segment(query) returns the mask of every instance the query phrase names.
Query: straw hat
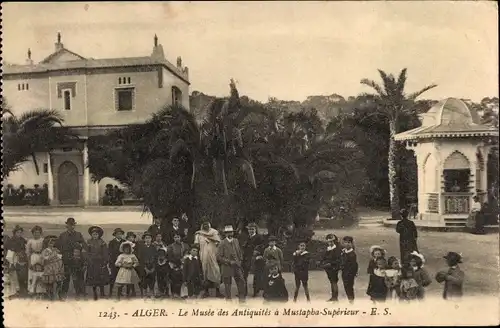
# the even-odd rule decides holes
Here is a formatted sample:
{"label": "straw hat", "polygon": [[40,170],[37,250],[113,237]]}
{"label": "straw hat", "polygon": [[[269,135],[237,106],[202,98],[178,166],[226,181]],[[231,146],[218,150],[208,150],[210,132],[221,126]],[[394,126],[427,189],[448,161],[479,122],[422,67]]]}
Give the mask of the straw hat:
{"label": "straw hat", "polygon": [[259,227],[255,224],[257,223],[252,222],[250,223],[246,226],[247,229],[252,228],[256,229]]}
{"label": "straw hat", "polygon": [[234,229],[233,229],[232,225],[226,225],[224,229],[224,232],[234,232]]}
{"label": "straw hat", "polygon": [[414,251],[410,253],[410,256],[420,258],[420,259],[422,262],[423,265],[425,263],[425,259],[424,256],[416,251]]}
{"label": "straw hat", "polygon": [[372,245],[370,248],[370,254],[371,254],[376,250],[378,249],[385,253],[385,249],[382,247],[378,245]]}
{"label": "straw hat", "polygon": [[129,245],[131,248],[131,252],[134,249],[135,245],[133,242],[127,241],[125,241],[120,244],[119,250],[122,254],[124,252],[123,248],[125,245]]}
{"label": "straw hat", "polygon": [[91,226],[88,230],[89,235],[91,235],[95,232],[97,232],[99,236],[100,239],[102,237],[104,232],[102,228],[98,226]]}

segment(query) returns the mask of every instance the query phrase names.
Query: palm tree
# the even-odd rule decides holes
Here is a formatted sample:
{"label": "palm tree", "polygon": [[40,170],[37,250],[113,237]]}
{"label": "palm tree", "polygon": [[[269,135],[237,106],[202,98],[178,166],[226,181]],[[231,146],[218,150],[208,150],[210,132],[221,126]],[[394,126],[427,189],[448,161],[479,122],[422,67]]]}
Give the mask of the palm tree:
{"label": "palm tree", "polygon": [[3,137],[4,147],[3,156],[3,166],[2,173],[5,177],[10,173],[19,169],[21,164],[27,161],[31,158],[34,164],[37,176],[40,172],[35,153],[39,152],[49,152],[53,149],[64,145],[74,140],[75,135],[71,133],[67,127],[62,127],[63,119],[60,113],[54,110],[43,109],[28,111],[19,116],[14,116],[10,109],[6,109],[2,117]]}
{"label": "palm tree", "polygon": [[377,111],[371,114],[383,117],[389,121],[389,127],[390,133],[388,157],[388,173],[391,211],[391,215],[394,220],[400,218],[399,209],[398,176],[397,175],[397,146],[394,137],[398,132],[399,117],[403,114],[410,114],[415,111],[414,102],[418,97],[427,91],[436,87],[436,84],[429,85],[416,92],[409,94],[405,94],[405,89],[407,69],[405,68],[400,73],[397,79],[391,74],[386,74],[383,70],[378,70],[382,81],[382,85],[373,80],[363,79],[359,82],[374,89],[375,93],[366,95],[372,97],[377,104]]}
{"label": "palm tree", "polygon": [[324,130],[315,111],[302,110],[301,112],[287,114],[284,118],[284,126],[275,126],[272,121],[268,123],[272,128],[266,138],[257,140],[248,147],[259,171],[273,188],[262,190],[264,198],[261,203],[261,207],[268,203],[267,209],[271,218],[268,222],[268,230],[274,234],[285,227],[306,228],[311,219],[315,217],[322,202],[322,194],[329,198],[341,188],[354,180],[356,175],[361,176],[360,172],[362,155],[358,146],[341,136],[327,134]]}

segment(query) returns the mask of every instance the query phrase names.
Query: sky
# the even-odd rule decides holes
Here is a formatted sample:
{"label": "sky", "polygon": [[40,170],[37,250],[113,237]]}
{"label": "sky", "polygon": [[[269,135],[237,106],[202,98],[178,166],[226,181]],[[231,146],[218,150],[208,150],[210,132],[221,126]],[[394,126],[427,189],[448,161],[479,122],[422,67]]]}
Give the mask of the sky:
{"label": "sky", "polygon": [[424,1],[368,2],[277,2],[123,2],[3,3],[2,57],[8,63],[25,63],[29,47],[34,61],[38,62],[53,52],[58,30],[66,48],[86,57],[100,58],[147,56],[152,53],[154,33],[158,35],[168,60],[175,64],[177,56],[182,56],[183,64],[189,67],[191,91],[197,90],[214,96],[223,96],[229,93],[229,78],[235,78],[240,94],[265,102],[270,96],[285,100],[304,100],[307,96],[339,94],[345,97],[371,91],[359,82],[364,78],[379,80],[377,68],[397,75],[402,68],[408,68],[407,91],[412,92],[434,82],[438,87],[426,93],[424,98],[439,99],[449,97],[467,98],[476,101],[486,97],[498,96],[498,15],[496,2],[485,1],[471,2]]}

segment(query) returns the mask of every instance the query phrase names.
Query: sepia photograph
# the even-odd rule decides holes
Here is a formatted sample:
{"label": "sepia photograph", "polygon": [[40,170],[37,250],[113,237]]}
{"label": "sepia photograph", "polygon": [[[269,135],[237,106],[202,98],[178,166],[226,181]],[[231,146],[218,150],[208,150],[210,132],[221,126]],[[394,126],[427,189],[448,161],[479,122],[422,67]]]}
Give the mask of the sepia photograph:
{"label": "sepia photograph", "polygon": [[498,3],[494,1],[120,1],[112,2],[5,2],[1,4],[2,202],[2,322],[5,327],[226,327],[277,326],[480,326],[500,324]]}

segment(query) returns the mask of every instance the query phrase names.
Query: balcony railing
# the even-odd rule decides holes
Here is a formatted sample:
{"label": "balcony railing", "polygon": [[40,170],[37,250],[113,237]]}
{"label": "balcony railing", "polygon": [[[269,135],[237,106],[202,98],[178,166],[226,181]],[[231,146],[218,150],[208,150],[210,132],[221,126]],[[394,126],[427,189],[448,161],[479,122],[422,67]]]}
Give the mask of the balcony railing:
{"label": "balcony railing", "polygon": [[465,214],[469,213],[470,209],[470,195],[472,194],[466,193],[467,194],[461,193],[447,193],[442,196],[444,196],[445,214]]}
{"label": "balcony railing", "polygon": [[427,211],[430,213],[439,213],[439,194],[437,193],[430,193],[428,194]]}

